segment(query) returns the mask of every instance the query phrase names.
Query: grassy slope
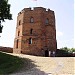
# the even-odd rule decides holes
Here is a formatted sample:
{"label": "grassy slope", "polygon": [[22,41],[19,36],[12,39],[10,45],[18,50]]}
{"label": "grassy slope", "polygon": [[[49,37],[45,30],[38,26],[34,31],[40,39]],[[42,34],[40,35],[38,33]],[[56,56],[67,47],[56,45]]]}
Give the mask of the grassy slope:
{"label": "grassy slope", "polygon": [[0,74],[8,74],[13,72],[21,67],[23,63],[21,59],[22,58],[16,57],[18,56],[13,56],[8,54],[2,53],[0,51]]}

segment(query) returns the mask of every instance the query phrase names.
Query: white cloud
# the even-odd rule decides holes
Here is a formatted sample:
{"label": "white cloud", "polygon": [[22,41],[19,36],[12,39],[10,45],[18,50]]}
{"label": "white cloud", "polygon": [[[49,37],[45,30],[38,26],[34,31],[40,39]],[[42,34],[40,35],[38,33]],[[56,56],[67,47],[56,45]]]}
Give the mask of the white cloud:
{"label": "white cloud", "polygon": [[56,32],[57,37],[62,36],[63,36],[63,32],[59,31]]}
{"label": "white cloud", "polygon": [[58,48],[66,47],[70,48],[74,48],[74,39],[67,39],[63,40],[57,40],[57,44]]}
{"label": "white cloud", "polygon": [[75,34],[74,36],[74,49],[75,47]]}

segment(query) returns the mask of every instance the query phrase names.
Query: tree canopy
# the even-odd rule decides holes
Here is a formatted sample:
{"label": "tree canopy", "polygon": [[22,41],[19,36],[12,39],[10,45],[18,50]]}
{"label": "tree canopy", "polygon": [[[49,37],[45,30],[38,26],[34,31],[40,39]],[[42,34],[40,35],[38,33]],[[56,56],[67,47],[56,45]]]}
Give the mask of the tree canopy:
{"label": "tree canopy", "polygon": [[12,14],[10,12],[10,4],[8,4],[8,0],[0,0],[0,33],[2,33],[3,24],[2,26],[1,23],[1,22],[5,22],[5,19],[11,20],[12,18]]}
{"label": "tree canopy", "polygon": [[75,52],[75,48],[72,48],[64,47],[59,49],[64,50],[71,53],[74,52]]}

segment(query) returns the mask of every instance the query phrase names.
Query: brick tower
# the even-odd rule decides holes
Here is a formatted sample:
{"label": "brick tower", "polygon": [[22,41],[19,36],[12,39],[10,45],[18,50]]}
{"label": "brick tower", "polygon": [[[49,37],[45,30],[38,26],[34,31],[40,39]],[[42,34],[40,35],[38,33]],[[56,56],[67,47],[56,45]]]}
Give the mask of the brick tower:
{"label": "brick tower", "polygon": [[53,55],[55,52],[57,48],[56,37],[56,31],[55,22],[55,18],[54,11],[52,11],[52,10],[41,7],[36,7],[32,10],[31,8],[25,8],[20,12],[18,13],[17,22],[16,32],[16,36],[14,40],[14,44],[13,53],[22,53],[34,55],[49,56]]}

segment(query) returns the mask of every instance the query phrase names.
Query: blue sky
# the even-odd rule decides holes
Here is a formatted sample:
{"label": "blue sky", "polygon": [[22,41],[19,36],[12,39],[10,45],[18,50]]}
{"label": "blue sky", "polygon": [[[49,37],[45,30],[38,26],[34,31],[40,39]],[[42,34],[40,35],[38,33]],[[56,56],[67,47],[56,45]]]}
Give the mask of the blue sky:
{"label": "blue sky", "polygon": [[3,33],[0,33],[0,46],[13,47],[14,45],[15,32],[16,30],[17,16],[18,12],[19,12],[24,8],[30,7],[32,8],[37,6],[38,7],[44,7],[48,9],[49,7],[50,9],[55,11],[56,25],[56,31],[57,43],[57,47],[59,48],[64,47],[66,46],[70,48],[75,47],[74,44],[74,0],[36,0],[38,1],[30,0],[9,0],[9,2],[11,5],[11,12],[13,15],[13,19],[12,21],[6,20],[5,23],[2,23],[4,27],[3,29]]}

